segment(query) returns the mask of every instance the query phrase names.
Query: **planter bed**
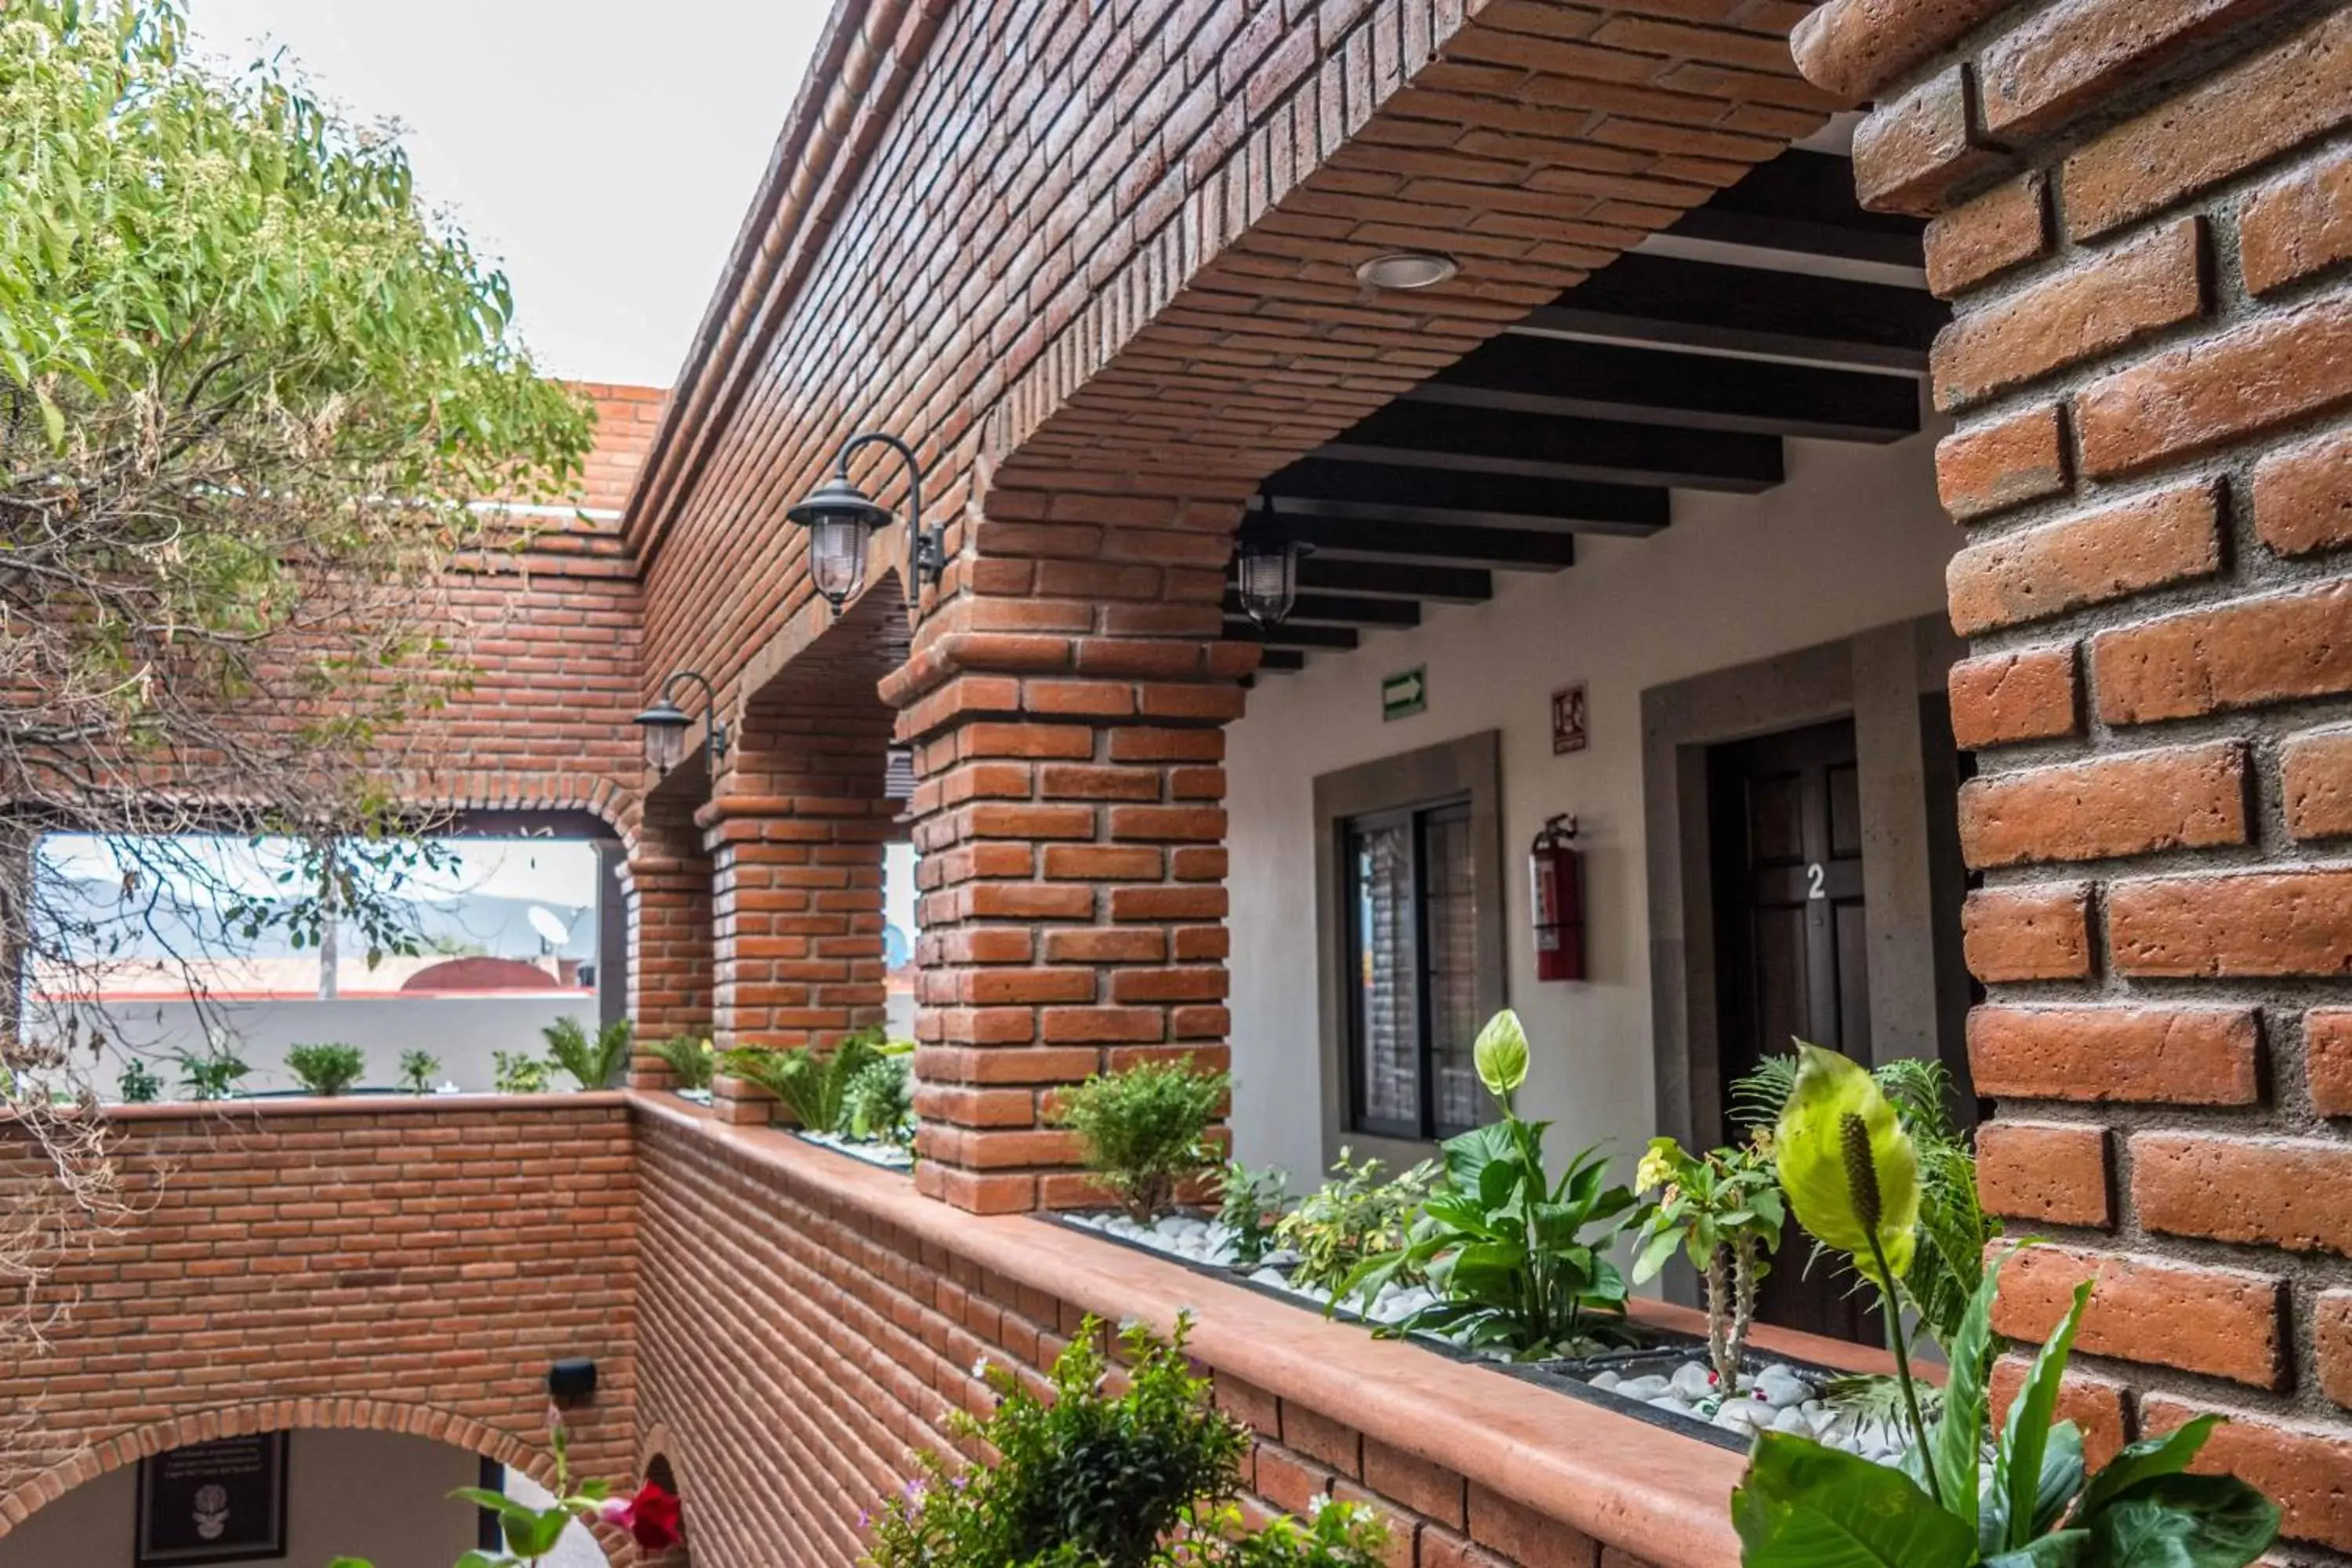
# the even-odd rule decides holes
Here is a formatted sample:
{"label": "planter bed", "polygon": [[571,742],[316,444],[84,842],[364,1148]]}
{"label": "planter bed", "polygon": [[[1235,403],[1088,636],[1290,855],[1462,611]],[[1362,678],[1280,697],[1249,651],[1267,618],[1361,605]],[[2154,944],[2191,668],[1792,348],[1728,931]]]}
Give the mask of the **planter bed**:
{"label": "planter bed", "polygon": [[909,1150],[879,1140],[857,1141],[838,1134],[812,1132],[797,1128],[786,1129],[802,1141],[880,1167],[903,1173],[911,1171],[915,1157]]}
{"label": "planter bed", "polygon": [[[1439,1335],[1417,1331],[1409,1337],[1448,1358],[1480,1365],[1729,1450],[1746,1453],[1755,1431],[1765,1426],[1799,1432],[1880,1462],[1891,1463],[1904,1447],[1899,1428],[1832,1411],[1819,1397],[1823,1384],[1851,1373],[1808,1361],[1748,1352],[1742,1363],[1744,1394],[1729,1415],[1716,1406],[1704,1338],[1661,1325],[1627,1322],[1636,1344],[1579,1357],[1518,1362],[1469,1350]],[[1290,1281],[1284,1254],[1272,1252],[1257,1268],[1244,1271],[1233,1262],[1229,1237],[1216,1221],[1192,1213],[1167,1216],[1149,1231],[1112,1211],[1073,1211],[1046,1216],[1049,1222],[1086,1232],[1297,1306],[1371,1327],[1400,1321],[1433,1298],[1425,1287],[1385,1290],[1365,1311],[1349,1305],[1331,1310],[1327,1293]]]}

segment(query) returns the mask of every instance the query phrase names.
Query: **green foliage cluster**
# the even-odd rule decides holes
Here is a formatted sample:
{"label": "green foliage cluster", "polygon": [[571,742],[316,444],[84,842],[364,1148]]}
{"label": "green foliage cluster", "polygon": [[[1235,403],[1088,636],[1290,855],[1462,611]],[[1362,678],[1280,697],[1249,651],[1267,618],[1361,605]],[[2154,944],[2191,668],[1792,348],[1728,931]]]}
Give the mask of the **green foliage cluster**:
{"label": "green foliage cluster", "polygon": [[1235,1265],[1245,1269],[1255,1269],[1276,1244],[1276,1231],[1287,1198],[1286,1174],[1277,1168],[1254,1172],[1234,1160],[1224,1165],[1218,1218],[1230,1238]]}
{"label": "green foliage cluster", "polygon": [[400,1053],[397,1065],[397,1079],[401,1088],[412,1095],[425,1095],[433,1089],[435,1078],[442,1069],[441,1060],[430,1052],[421,1048],[408,1048]]}
{"label": "green foliage cluster", "polygon": [[886,1057],[911,1047],[889,1045],[879,1028],[866,1028],[846,1035],[831,1051],[821,1053],[808,1046],[780,1051],[744,1047],[730,1050],[719,1058],[718,1069],[756,1084],[776,1097],[806,1131],[838,1134],[847,1130],[848,1087],[860,1073]]}
{"label": "green foliage cluster", "polygon": [[215,1038],[202,1054],[184,1049],[172,1057],[182,1071],[182,1085],[192,1100],[212,1101],[233,1098],[253,1069],[223,1041]]}
{"label": "green foliage cluster", "polygon": [[533,1094],[546,1092],[550,1087],[552,1065],[545,1059],[526,1052],[493,1051],[494,1089],[501,1094]]}
{"label": "green foliage cluster", "polygon": [[315,1095],[332,1097],[341,1094],[357,1083],[365,1068],[363,1053],[356,1047],[340,1043],[297,1044],[286,1052],[287,1066],[305,1089]]}
{"label": "green foliage cluster", "polygon": [[632,1048],[633,1028],[628,1019],[616,1020],[599,1028],[593,1036],[576,1018],[567,1016],[542,1028],[551,1064],[572,1078],[579,1089],[593,1091],[615,1085],[626,1069]]}
{"label": "green foliage cluster", "polygon": [[1635,1191],[1646,1198],[1634,1240],[1634,1282],[1654,1278],[1677,1249],[1685,1252],[1704,1282],[1710,1364],[1725,1396],[1738,1392],[1738,1375],[1760,1287],[1783,1233],[1787,1213],[1768,1147],[1760,1139],[1745,1146],[1693,1156],[1673,1138],[1654,1138],[1637,1171]]}
{"label": "green foliage cluster", "polygon": [[1913,1443],[1898,1470],[1788,1433],[1759,1433],[1731,1511],[1749,1568],[2245,1568],[2275,1539],[2281,1510],[2236,1478],[2186,1474],[2218,1418],[2203,1416],[2169,1434],[2132,1444],[2095,1476],[2088,1474],[2079,1428],[2055,1417],[2063,1374],[2093,1287],[2086,1281],[2032,1363],[1985,1465],[1990,1365],[2000,1348],[1990,1327],[2000,1261],[1988,1263],[1946,1346],[1950,1370],[1939,1419],[1931,1430],[1921,1411],[1902,1337],[1898,1281],[1934,1253],[1919,1244],[1922,1164],[1902,1118],[1871,1075],[1839,1055],[1805,1046],[1774,1140],[1782,1184],[1799,1222],[1827,1247],[1847,1255],[1881,1298],[1894,1332]]}
{"label": "green foliage cluster", "polygon": [[868,1063],[847,1080],[843,1092],[846,1135],[856,1140],[882,1142],[899,1148],[911,1143],[913,1110],[911,1057],[902,1052]]}
{"label": "green foliage cluster", "polygon": [[1607,1252],[1636,1202],[1629,1190],[1607,1184],[1608,1160],[1595,1149],[1578,1153],[1556,1181],[1549,1175],[1541,1143],[1549,1123],[1523,1121],[1511,1105],[1528,1070],[1528,1052],[1517,1016],[1507,1010],[1489,1021],[1473,1049],[1479,1077],[1502,1110],[1501,1120],[1449,1139],[1442,1146],[1442,1176],[1400,1247],[1364,1259],[1342,1285],[1339,1297],[1356,1296],[1369,1303],[1385,1286],[1423,1273],[1439,1299],[1381,1332],[1430,1331],[1471,1347],[1526,1360],[1587,1352],[1620,1334],[1628,1287]]}
{"label": "green foliage cluster", "polygon": [[162,1078],[152,1070],[142,1059],[133,1057],[127,1060],[119,1076],[117,1086],[119,1097],[122,1103],[133,1104],[155,1102],[160,1097],[163,1085]]}
{"label": "green foliage cluster", "polygon": [[1055,1121],[1079,1133],[1086,1165],[1139,1224],[1149,1225],[1171,1207],[1181,1183],[1216,1166],[1219,1152],[1207,1135],[1231,1089],[1229,1074],[1200,1072],[1190,1057],[1140,1063],[1120,1073],[1097,1074],[1066,1094]]}
{"label": "green foliage cluster", "polygon": [[[1298,1255],[1292,1279],[1303,1286],[1336,1294],[1368,1257],[1393,1253],[1403,1246],[1406,1232],[1437,1177],[1436,1163],[1423,1160],[1391,1180],[1383,1180],[1384,1163],[1373,1157],[1355,1163],[1351,1151],[1343,1147],[1329,1171],[1328,1180],[1276,1224],[1274,1235],[1278,1245]],[[1417,1283],[1420,1278],[1402,1264],[1392,1277],[1398,1283]]]}
{"label": "green foliage cluster", "polygon": [[975,1368],[999,1397],[987,1420],[950,1411],[950,1435],[999,1456],[992,1468],[960,1468],[929,1452],[918,1458],[922,1470],[871,1520],[869,1568],[1370,1568],[1381,1562],[1385,1532],[1368,1510],[1326,1501],[1309,1521],[1283,1521],[1256,1534],[1244,1533],[1234,1504],[1251,1437],[1245,1426],[1210,1406],[1208,1380],[1194,1376],[1183,1351],[1190,1319],[1180,1319],[1172,1341],[1161,1342],[1139,1324],[1120,1335],[1128,1375],[1115,1393],[1100,1321],[1090,1316],[1052,1369],[1052,1398],[1038,1398],[1010,1368],[990,1363]]}
{"label": "green foliage cluster", "polygon": [[703,1090],[710,1087],[717,1057],[710,1039],[688,1033],[681,1033],[649,1043],[647,1048],[667,1065],[672,1074],[674,1088],[682,1090]]}

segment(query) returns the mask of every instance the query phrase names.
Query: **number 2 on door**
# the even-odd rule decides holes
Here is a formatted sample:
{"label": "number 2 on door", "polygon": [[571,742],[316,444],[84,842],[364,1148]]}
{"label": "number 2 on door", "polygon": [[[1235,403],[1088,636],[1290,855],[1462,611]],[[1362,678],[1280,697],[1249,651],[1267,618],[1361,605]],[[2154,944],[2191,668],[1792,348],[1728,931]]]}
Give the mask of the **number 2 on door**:
{"label": "number 2 on door", "polygon": [[1805,869],[1809,900],[1818,900],[1826,899],[1825,885],[1825,869],[1820,862],[1807,863]]}

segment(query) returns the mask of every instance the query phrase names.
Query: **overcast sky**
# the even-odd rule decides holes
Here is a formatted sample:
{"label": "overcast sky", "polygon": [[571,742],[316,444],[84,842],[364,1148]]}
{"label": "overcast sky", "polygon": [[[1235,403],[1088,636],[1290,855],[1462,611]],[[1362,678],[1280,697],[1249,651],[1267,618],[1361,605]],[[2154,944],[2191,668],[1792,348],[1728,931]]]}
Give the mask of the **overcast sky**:
{"label": "overcast sky", "polygon": [[562,376],[667,386],[673,379],[793,97],[830,4],[825,0],[188,0],[198,47],[242,66],[262,38],[289,47],[324,94],[364,121],[394,117],[403,122],[420,188],[433,204],[453,206],[479,247],[502,258],[513,284],[520,329],[547,370]]}

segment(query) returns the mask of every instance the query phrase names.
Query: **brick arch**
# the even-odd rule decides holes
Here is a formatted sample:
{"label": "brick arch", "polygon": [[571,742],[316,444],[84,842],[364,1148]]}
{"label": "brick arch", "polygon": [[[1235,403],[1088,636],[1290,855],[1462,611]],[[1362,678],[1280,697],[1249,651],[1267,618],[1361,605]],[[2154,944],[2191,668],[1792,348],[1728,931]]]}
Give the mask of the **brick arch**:
{"label": "brick arch", "polygon": [[593,816],[610,828],[630,856],[637,853],[646,805],[642,791],[604,773],[562,770],[539,771],[488,768],[476,770],[411,770],[397,775],[396,787],[400,799],[420,809],[578,812]]}
{"label": "brick arch", "polygon": [[690,1524],[683,1518],[691,1495],[679,1445],[667,1425],[656,1422],[640,1436],[635,1474],[636,1480],[657,1482],[681,1500],[681,1532],[686,1538],[681,1544],[665,1552],[641,1555],[641,1568],[692,1568]]}
{"label": "brick arch", "polygon": [[[493,1426],[434,1405],[404,1402],[342,1398],[259,1401],[189,1413],[133,1428],[89,1446],[0,1496],[0,1540],[42,1508],[74,1489],[142,1458],[196,1443],[263,1432],[331,1429],[376,1431],[421,1437],[482,1455],[552,1489],[556,1472],[551,1454]],[[618,1565],[635,1562],[633,1545],[606,1531],[594,1531],[609,1560]]]}

